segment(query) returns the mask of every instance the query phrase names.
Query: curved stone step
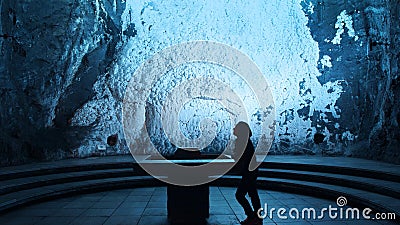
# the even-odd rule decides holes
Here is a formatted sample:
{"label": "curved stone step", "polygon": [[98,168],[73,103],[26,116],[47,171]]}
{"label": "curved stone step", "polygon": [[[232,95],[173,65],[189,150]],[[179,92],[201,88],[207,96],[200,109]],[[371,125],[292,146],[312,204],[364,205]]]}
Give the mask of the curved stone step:
{"label": "curved stone step", "polygon": [[[342,186],[357,188],[364,190],[382,194],[397,198],[400,198],[400,183],[393,182],[376,179],[337,174],[324,173],[320,172],[299,171],[289,170],[260,168],[260,176],[275,178],[281,178],[308,181],[316,181],[320,183],[332,184]],[[131,168],[123,169],[118,169],[98,170],[99,166],[94,170],[90,171],[70,172],[59,173],[30,177],[20,178],[3,181],[0,190],[0,194],[5,194],[21,190],[43,186],[92,179],[119,177],[123,176],[136,175]],[[143,170],[135,170],[137,175],[145,175]]]}
{"label": "curved stone step", "polygon": [[140,174],[134,172],[131,167],[126,169],[117,169],[99,170],[72,172],[59,173],[37,176],[27,177],[7,180],[1,182],[0,195],[4,195],[10,193],[23,190],[31,189],[39,187],[65,183],[106,178],[125,177]]}
{"label": "curved stone step", "polygon": [[[260,166],[260,168],[271,169],[276,169],[295,170],[315,172],[328,173],[346,175],[361,177],[370,178],[375,178],[379,177],[380,180],[383,180],[397,182],[400,180],[400,174],[392,171],[382,171],[377,169],[369,168],[357,168],[349,166],[340,165],[323,165],[321,164],[317,165],[301,163],[289,162],[263,162]],[[396,168],[400,168],[398,165],[392,165]]]}
{"label": "curved stone step", "polygon": [[[285,179],[269,178],[260,177],[257,181],[259,189],[263,189],[270,190],[288,192],[296,194],[313,196],[319,198],[327,199],[331,201],[336,201],[338,197],[343,196],[347,198],[348,202],[351,207],[357,207],[361,209],[370,208],[375,212],[396,213],[396,223],[400,222],[400,207],[398,199],[378,194],[351,188],[320,183]],[[224,186],[237,186],[240,178],[236,176],[224,176],[223,178],[214,182],[213,185]]]}
{"label": "curved stone step", "polygon": [[[135,175],[132,169],[136,165],[129,163],[96,163],[98,164],[86,165],[73,169],[80,172],[72,172],[64,167],[56,168],[50,168],[47,170],[40,170],[34,173],[34,176],[7,180],[1,182],[0,194],[5,194],[17,191],[43,186],[92,179],[119,177],[124,176]],[[400,184],[395,182],[388,181],[384,181],[377,179],[330,173],[294,170],[272,169],[260,168],[260,175],[265,177],[290,179],[308,181],[316,181],[320,183],[332,184],[342,186],[357,188],[397,198],[400,198]],[[145,175],[143,170],[139,168],[135,170],[137,175]],[[111,169],[101,170],[101,168],[107,168],[111,166]],[[27,170],[24,175],[30,175]],[[45,171],[43,176],[40,173],[41,171]],[[121,167],[124,169],[117,169],[117,167]]]}
{"label": "curved stone step", "polygon": [[28,164],[20,166],[8,167],[4,167],[0,172],[0,181],[19,178],[38,176],[61,173],[72,172],[88,171],[99,170],[116,169],[129,168],[134,168],[138,166],[133,160],[132,156],[112,156],[108,157],[91,158],[81,159],[72,159],[41,163],[33,164]]}
{"label": "curved stone step", "polygon": [[14,208],[23,206],[29,204],[35,203],[71,195],[118,189],[123,188],[142,187],[159,186],[164,184],[151,176],[130,176],[128,177],[107,178],[83,181],[65,183],[34,188],[15,192],[0,196],[0,213],[3,213]]}
{"label": "curved stone step", "polygon": [[[333,174],[338,174],[370,178],[375,178],[379,177],[380,180],[384,180],[396,182],[400,180],[400,165],[395,165],[373,161],[360,159],[341,157],[309,157],[287,156],[268,156],[261,165],[260,168],[273,169],[278,169],[304,171],[328,173]],[[117,156],[97,157],[81,159],[70,159],[51,162],[39,163],[10,167],[3,167],[0,171],[0,181],[18,178],[37,176],[59,173],[98,170],[132,168],[141,169],[135,162],[131,155],[124,155],[122,156]],[[356,164],[352,163],[355,160]]]}
{"label": "curved stone step", "polygon": [[[131,156],[110,157],[67,160],[3,168],[0,172],[0,213],[13,208],[28,204],[74,194],[78,194],[120,188],[163,185],[160,181],[148,176],[142,176],[144,171],[133,160]],[[400,219],[399,183],[400,173],[396,171],[397,165],[386,165],[383,169],[379,171],[379,166],[371,166],[373,162],[368,161],[355,167],[348,162],[335,164],[331,162],[322,165],[321,159],[312,159],[319,160],[319,164],[313,165],[312,160],[307,162],[292,159],[286,162],[282,159],[273,157],[272,162],[270,158],[261,164],[259,183],[261,188],[307,195],[334,200],[341,195],[346,196],[353,205],[361,207],[370,207],[377,211],[398,213],[396,218]],[[217,180],[212,184],[222,186],[236,186],[240,177],[228,175]]]}
{"label": "curved stone step", "polygon": [[340,157],[318,156],[314,156],[296,155],[298,156],[290,155],[268,155],[263,161],[267,163],[283,163],[299,165],[305,165],[324,166],[334,168],[351,168],[355,169],[359,171],[379,171],[384,174],[388,174],[395,175],[395,177],[400,177],[400,164],[394,164],[373,160],[364,159],[351,157]]}
{"label": "curved stone step", "polygon": [[400,183],[396,182],[364,177],[359,177],[348,175],[336,174],[319,172],[301,171],[290,170],[274,169],[270,169],[260,168],[259,170],[260,176],[264,177],[289,179],[296,180],[316,182],[321,183],[347,187],[354,188],[366,191],[377,193],[383,195],[389,196],[395,198],[400,199]]}

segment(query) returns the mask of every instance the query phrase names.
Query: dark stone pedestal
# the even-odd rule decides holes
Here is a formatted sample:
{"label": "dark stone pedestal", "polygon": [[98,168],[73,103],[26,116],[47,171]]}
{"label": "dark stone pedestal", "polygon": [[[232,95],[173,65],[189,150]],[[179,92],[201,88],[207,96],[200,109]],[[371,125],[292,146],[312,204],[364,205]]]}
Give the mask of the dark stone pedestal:
{"label": "dark stone pedestal", "polygon": [[[168,219],[173,224],[192,224],[190,225],[199,224],[205,224],[206,220],[209,216],[209,185],[205,184],[193,186],[182,186],[167,184],[167,205]],[[214,155],[208,154],[202,155],[199,150],[178,149],[173,156],[166,157],[168,160],[179,165],[186,166],[197,166],[212,162],[214,162],[215,166],[219,165],[223,168],[235,162],[231,158],[227,156],[217,159],[218,155]],[[159,176],[166,176],[167,174],[162,174],[164,161],[158,161],[152,164],[154,166],[160,165],[160,172]],[[160,159],[151,157],[147,159],[150,164],[152,159],[157,160]],[[211,174],[215,176],[219,174]]]}
{"label": "dark stone pedestal", "polygon": [[167,188],[167,203],[168,217],[170,221],[174,223],[187,222],[191,222],[193,223],[198,222],[200,223],[206,220],[209,216],[209,187],[206,183],[205,185],[193,186],[188,187],[184,186],[168,185]]}

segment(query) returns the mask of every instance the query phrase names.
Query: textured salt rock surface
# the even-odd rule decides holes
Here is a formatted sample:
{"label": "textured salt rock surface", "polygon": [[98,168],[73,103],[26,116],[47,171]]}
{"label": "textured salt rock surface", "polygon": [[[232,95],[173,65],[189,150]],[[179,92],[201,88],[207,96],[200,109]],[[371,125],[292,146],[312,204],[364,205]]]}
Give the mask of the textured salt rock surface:
{"label": "textured salt rock surface", "polygon": [[[330,82],[322,84],[318,81],[319,72],[317,66],[319,55],[318,45],[313,39],[307,24],[307,19],[302,9],[299,1],[288,1],[240,3],[191,2],[175,3],[167,1],[159,2],[127,2],[126,9],[122,17],[123,27],[128,27],[132,24],[143,24],[136,29],[137,37],[128,39],[126,44],[122,48],[119,59],[111,75],[110,85],[114,88],[114,92],[121,98],[127,83],[139,65],[156,52],[171,45],[192,40],[212,40],[228,44],[247,54],[260,68],[273,90],[273,94],[276,102],[277,122],[276,142],[279,143],[282,139],[293,144],[303,144],[311,141],[316,129],[312,127],[310,118],[316,110],[322,114],[329,113],[339,118],[340,110],[335,104],[342,91],[340,81]],[[118,114],[120,108],[120,104],[110,112],[111,107],[102,105],[109,103],[103,101],[89,102],[85,107],[103,109],[103,115]],[[74,116],[74,121],[80,121],[80,125],[87,125],[88,117],[93,116],[83,110]],[[167,76],[162,88],[155,87],[167,93],[174,83],[174,76]],[[197,105],[200,117],[215,106],[205,102]],[[100,121],[99,127],[109,128],[118,121],[107,119]],[[103,87],[95,85],[96,94],[104,95]],[[191,125],[186,131],[197,130],[196,126]],[[225,126],[223,137],[231,128]],[[302,115],[297,114],[298,110],[303,110]],[[230,85],[235,84],[236,80],[231,80]],[[277,12],[272,15],[263,12]],[[92,147],[101,143],[93,142]],[[162,140],[161,136],[154,139]],[[120,129],[113,132],[121,132]],[[199,111],[206,109],[203,113]],[[194,121],[199,119],[194,117]],[[217,121],[222,119],[217,117]]]}
{"label": "textured salt rock surface", "polygon": [[343,10],[337,18],[337,22],[335,24],[335,28],[337,29],[336,36],[332,39],[332,43],[335,44],[340,44],[340,43],[342,39],[341,34],[342,36],[345,31],[345,28],[347,28],[347,32],[349,37],[354,37],[354,40],[357,41],[359,36],[355,35],[355,31],[353,27],[353,23],[352,18],[351,16],[347,14],[346,10]]}
{"label": "textured salt rock surface", "polygon": [[[277,128],[272,152],[279,154],[293,154],[316,153],[322,150],[335,155],[345,154],[390,161],[400,160],[398,147],[399,133],[399,105],[396,100],[399,94],[398,57],[399,4],[390,0],[342,1],[331,0],[319,1],[315,0],[253,1],[244,3],[215,1],[200,2],[196,1],[175,2],[171,1],[121,1],[117,0],[75,1],[60,0],[56,1],[4,0],[0,2],[1,17],[0,22],[0,57],[4,63],[0,64],[0,99],[2,103],[0,114],[2,165],[23,162],[30,158],[45,159],[88,156],[99,153],[99,146],[106,144],[108,154],[122,154],[128,152],[124,138],[121,114],[124,93],[129,80],[139,66],[157,52],[171,45],[193,40],[209,40],[228,44],[247,54],[259,67],[273,90],[276,108]],[[211,113],[217,122],[218,144],[223,147],[231,126],[225,122],[226,112],[215,110],[219,103],[210,98],[195,99],[184,106],[180,118],[180,128],[188,138],[196,138],[200,135],[199,122]],[[229,72],[208,65],[194,65],[184,68],[178,68],[151,87],[154,94],[150,101],[159,101],[189,76],[209,74],[233,77]],[[252,96],[240,79],[224,79],[242,95]],[[314,133],[325,134],[325,141],[317,147],[313,142]],[[118,145],[107,147],[107,137],[118,135]],[[155,129],[160,125],[157,121],[150,121],[151,127]],[[246,104],[250,109],[255,108],[250,97]],[[251,123],[256,123],[258,116],[254,116]],[[260,131],[255,130],[256,138]]]}

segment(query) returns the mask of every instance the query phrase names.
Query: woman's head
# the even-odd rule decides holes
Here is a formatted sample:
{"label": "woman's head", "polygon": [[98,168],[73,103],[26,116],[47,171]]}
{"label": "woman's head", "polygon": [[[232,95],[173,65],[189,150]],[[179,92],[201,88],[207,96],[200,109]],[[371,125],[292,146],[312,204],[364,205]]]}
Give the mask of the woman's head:
{"label": "woman's head", "polygon": [[249,138],[253,135],[252,134],[250,127],[246,122],[240,121],[235,127],[233,131],[233,134],[239,138]]}

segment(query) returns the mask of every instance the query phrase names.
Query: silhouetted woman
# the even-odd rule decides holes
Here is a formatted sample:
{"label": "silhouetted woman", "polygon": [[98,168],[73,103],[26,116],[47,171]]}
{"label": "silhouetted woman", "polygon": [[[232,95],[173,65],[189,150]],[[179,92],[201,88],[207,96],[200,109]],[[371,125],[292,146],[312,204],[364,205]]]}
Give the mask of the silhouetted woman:
{"label": "silhouetted woman", "polygon": [[[242,178],[238,187],[235,195],[237,200],[243,208],[247,217],[244,221],[240,222],[241,224],[246,225],[262,225],[262,220],[257,216],[257,212],[261,207],[261,205],[259,197],[256,186],[256,182],[258,173],[258,168],[252,171],[249,170],[249,166],[253,159],[253,156],[255,152],[254,147],[250,139],[252,133],[248,124],[244,122],[240,122],[234,127],[233,133],[237,138],[235,145],[235,153],[234,151],[235,160],[239,157],[241,152],[243,152],[242,156],[238,160],[236,167]],[[248,194],[251,200],[252,206],[251,206],[246,198],[246,194]]]}

